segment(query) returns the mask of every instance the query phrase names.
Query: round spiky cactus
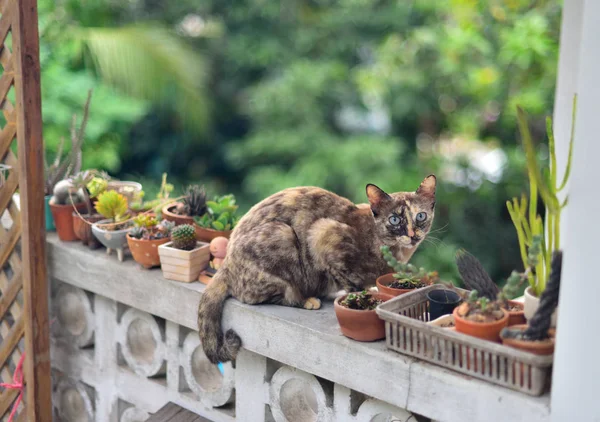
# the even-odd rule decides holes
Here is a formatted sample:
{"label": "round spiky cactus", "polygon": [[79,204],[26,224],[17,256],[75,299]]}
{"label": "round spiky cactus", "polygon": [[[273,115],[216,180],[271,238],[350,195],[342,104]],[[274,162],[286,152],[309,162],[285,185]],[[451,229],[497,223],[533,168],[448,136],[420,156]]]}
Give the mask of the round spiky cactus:
{"label": "round spiky cactus", "polygon": [[196,235],[195,230],[193,226],[188,224],[185,224],[174,227],[171,232],[171,239],[173,243],[173,247],[184,250],[191,250],[195,248],[196,244]]}

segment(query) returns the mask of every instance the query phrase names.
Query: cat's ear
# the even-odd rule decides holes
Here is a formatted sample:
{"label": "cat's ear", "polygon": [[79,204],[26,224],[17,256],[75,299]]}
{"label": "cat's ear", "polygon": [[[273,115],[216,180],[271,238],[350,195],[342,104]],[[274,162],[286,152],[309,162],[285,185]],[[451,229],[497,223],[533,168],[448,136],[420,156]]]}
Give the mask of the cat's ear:
{"label": "cat's ear", "polygon": [[383,203],[392,199],[388,194],[374,184],[368,184],[366,187],[366,191],[369,202],[372,210],[375,215],[377,215]]}
{"label": "cat's ear", "polygon": [[419,195],[433,197],[435,197],[436,187],[436,178],[433,174],[426,177],[421,183],[419,187],[416,192]]}

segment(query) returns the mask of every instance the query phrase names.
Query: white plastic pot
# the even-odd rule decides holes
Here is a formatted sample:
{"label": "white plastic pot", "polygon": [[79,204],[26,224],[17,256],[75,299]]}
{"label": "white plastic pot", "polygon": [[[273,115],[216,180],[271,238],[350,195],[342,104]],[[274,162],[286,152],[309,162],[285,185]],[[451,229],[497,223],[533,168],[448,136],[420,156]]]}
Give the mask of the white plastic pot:
{"label": "white plastic pot", "polygon": [[[539,306],[540,299],[534,295],[531,289],[531,285],[525,290],[524,299],[524,317],[529,321],[537,310]],[[552,315],[551,320],[551,328],[555,328],[557,320],[558,306]]]}

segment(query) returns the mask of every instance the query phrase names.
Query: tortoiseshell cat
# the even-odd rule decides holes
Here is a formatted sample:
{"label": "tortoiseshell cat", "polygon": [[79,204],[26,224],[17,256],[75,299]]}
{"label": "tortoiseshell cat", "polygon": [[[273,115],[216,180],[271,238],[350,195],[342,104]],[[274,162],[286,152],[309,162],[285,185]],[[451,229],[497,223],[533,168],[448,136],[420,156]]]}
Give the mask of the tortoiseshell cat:
{"label": "tortoiseshell cat", "polygon": [[221,319],[224,301],[231,296],[247,304],[271,303],[308,309],[320,309],[320,298],[331,297],[342,291],[356,291],[372,285],[377,277],[389,271],[380,251],[381,245],[389,245],[399,261],[407,262],[430,230],[434,217],[436,178],[431,175],[424,179],[416,192],[387,193],[371,183],[366,188],[369,204],[357,205],[331,192],[315,187],[302,187],[286,189],[267,198],[256,205],[241,219],[231,236],[225,260],[201,297],[198,318],[200,338],[207,357],[213,363],[224,362],[234,359],[241,345],[241,339],[232,329],[222,334]]}

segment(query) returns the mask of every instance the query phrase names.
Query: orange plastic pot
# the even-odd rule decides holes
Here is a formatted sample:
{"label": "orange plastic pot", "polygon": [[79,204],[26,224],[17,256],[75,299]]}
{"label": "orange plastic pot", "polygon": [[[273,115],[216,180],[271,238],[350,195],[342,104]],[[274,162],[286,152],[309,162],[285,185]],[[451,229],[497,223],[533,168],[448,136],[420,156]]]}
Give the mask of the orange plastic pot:
{"label": "orange plastic pot", "polygon": [[511,306],[517,307],[521,310],[517,311],[508,311],[507,309],[509,315],[508,326],[513,326],[517,325],[526,324],[526,320],[524,314],[524,304],[520,302],[509,300],[508,303]]}
{"label": "orange plastic pot", "polygon": [[93,249],[99,248],[101,245],[100,243],[92,233],[91,224],[99,221],[105,218],[98,214],[90,216],[84,215],[79,215],[75,212],[72,213],[73,221],[73,227],[76,237],[81,240],[83,244],[88,246]]}
{"label": "orange plastic pot", "polygon": [[[73,205],[62,205],[54,204],[51,200],[49,204],[56,228],[58,236],[61,241],[74,241],[79,240],[74,231],[73,216]],[[74,206],[80,213],[84,211],[86,207],[84,203],[81,203]]]}
{"label": "orange plastic pot", "polygon": [[[501,337],[502,343],[508,346],[528,352],[538,355],[548,355],[553,354],[555,345],[555,329],[550,329],[548,333],[550,337],[546,340],[540,341],[531,341]],[[511,330],[516,329],[523,331],[529,326],[526,324],[519,325],[511,326]]]}
{"label": "orange plastic pot", "polygon": [[406,293],[414,291],[416,289],[400,289],[388,287],[392,282],[396,280],[393,276],[394,273],[389,273],[384,275],[377,278],[376,281],[376,285],[379,292],[395,297]]}
{"label": "orange plastic pot", "polygon": [[[334,308],[340,327],[342,334],[350,338],[358,341],[367,342],[379,340],[385,338],[385,322],[379,318],[375,310],[358,310],[346,308],[338,303],[343,300],[347,295],[336,298],[334,302]],[[379,292],[371,292],[373,297],[386,301],[393,298],[392,296]]]}
{"label": "orange plastic pot", "polygon": [[169,242],[170,238],[167,237],[162,239],[148,240],[132,238],[128,233],[127,236],[127,243],[134,260],[140,264],[143,268],[149,269],[155,267],[160,266],[160,260],[158,246]]}
{"label": "orange plastic pot", "polygon": [[455,321],[455,325],[456,331],[482,339],[495,342],[499,342],[500,338],[499,334],[502,329],[507,326],[509,316],[507,310],[501,309],[503,313],[503,317],[498,321],[487,323],[478,323],[470,321],[459,316],[458,312],[459,308],[455,308],[453,314]]}

